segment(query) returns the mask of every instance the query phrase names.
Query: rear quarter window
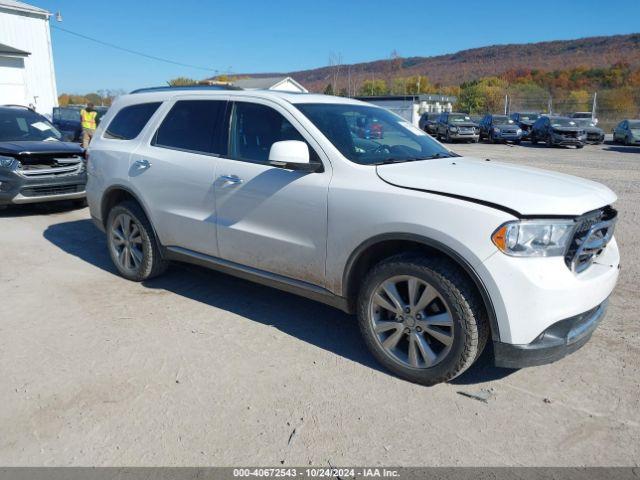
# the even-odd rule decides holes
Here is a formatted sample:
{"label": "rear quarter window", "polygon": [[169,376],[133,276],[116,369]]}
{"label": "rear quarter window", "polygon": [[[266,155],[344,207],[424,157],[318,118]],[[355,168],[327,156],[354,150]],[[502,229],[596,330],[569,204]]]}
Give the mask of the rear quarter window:
{"label": "rear quarter window", "polygon": [[104,137],[109,139],[130,140],[137,137],[155,112],[161,104],[161,102],[148,103],[132,105],[122,108],[115,116],[105,131]]}

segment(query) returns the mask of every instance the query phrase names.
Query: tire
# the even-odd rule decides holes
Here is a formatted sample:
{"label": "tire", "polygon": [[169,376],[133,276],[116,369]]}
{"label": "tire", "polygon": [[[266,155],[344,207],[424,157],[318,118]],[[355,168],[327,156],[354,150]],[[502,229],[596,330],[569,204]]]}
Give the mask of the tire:
{"label": "tire", "polygon": [[549,135],[545,141],[546,147],[550,148],[554,146],[553,142],[550,135]]}
{"label": "tire", "polygon": [[630,146],[631,144],[630,140],[628,135],[627,135],[624,140],[624,145],[626,146]]}
{"label": "tire", "polygon": [[[358,321],[365,343],[375,358],[386,368],[403,379],[428,386],[451,380],[469,368],[484,350],[489,334],[489,327],[485,312],[474,286],[455,264],[445,259],[424,257],[416,254],[395,256],[381,262],[371,269],[366,276],[358,300]],[[409,280],[424,284],[424,289],[416,288],[414,298],[423,299],[430,288],[428,297],[437,295],[420,310],[399,310],[390,301],[383,286],[398,281],[396,291],[406,308],[421,309],[421,301],[411,302],[408,298]],[[435,314],[440,321],[434,325]],[[385,348],[394,342],[395,348]],[[432,338],[431,332],[438,336]],[[445,339],[448,344],[438,339]],[[405,345],[407,352],[403,353]],[[387,307],[382,306],[386,302]]]}
{"label": "tire", "polygon": [[531,144],[536,145],[538,142],[537,137],[532,133],[530,135],[530,140]]}
{"label": "tire", "polygon": [[514,141],[514,144],[517,145],[521,145],[521,140],[518,140]]}
{"label": "tire", "polygon": [[449,130],[447,129],[445,137],[445,142],[447,143],[451,143],[451,139]]}
{"label": "tire", "polygon": [[576,146],[577,149],[581,149],[585,146],[581,144],[580,145],[576,145]]}
{"label": "tire", "polygon": [[[169,263],[162,259],[159,247],[152,227],[144,212],[138,204],[132,201],[125,201],[112,208],[109,213],[106,226],[107,236],[107,243],[110,256],[120,275],[129,280],[139,282],[151,279],[160,275],[167,269]],[[128,238],[127,243],[118,242],[118,238]],[[125,227],[124,222],[129,218],[129,228]]]}

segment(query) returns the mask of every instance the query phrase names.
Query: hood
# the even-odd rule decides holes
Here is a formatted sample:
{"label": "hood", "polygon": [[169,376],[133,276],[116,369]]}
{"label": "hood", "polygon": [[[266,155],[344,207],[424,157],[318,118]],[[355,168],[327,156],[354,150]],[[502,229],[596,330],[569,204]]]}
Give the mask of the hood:
{"label": "hood", "polygon": [[573,127],[569,126],[555,127],[551,126],[552,130],[559,132],[577,132],[583,130],[585,129],[581,127]]}
{"label": "hood", "polygon": [[83,149],[77,144],[68,142],[52,141],[16,141],[14,142],[0,142],[0,155],[6,155],[15,157],[22,156],[28,156],[31,154],[41,155],[62,154],[68,155],[71,154],[83,154]]}
{"label": "hood", "polygon": [[584,130],[588,133],[596,133],[601,134],[605,132],[600,128],[598,127],[583,127],[583,131]]}
{"label": "hood", "polygon": [[509,211],[517,216],[544,215],[576,216],[597,209],[614,202],[617,198],[614,192],[598,183],[572,176],[534,168],[464,157],[447,158],[383,165],[377,167],[378,176],[387,183],[400,187],[437,193],[484,203]]}

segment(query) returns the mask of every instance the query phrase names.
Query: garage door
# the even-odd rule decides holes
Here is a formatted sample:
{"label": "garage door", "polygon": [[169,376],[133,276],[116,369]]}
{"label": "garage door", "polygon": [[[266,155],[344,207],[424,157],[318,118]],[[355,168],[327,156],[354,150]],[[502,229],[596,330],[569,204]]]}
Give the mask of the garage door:
{"label": "garage door", "polygon": [[13,104],[28,105],[27,94],[25,82],[24,61],[22,58],[7,57],[0,56],[0,104]]}

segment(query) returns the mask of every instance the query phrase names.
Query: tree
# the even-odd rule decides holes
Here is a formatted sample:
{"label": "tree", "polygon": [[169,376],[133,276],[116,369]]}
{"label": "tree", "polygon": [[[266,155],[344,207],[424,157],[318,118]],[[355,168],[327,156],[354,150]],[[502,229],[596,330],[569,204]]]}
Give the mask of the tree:
{"label": "tree", "polygon": [[199,82],[196,80],[186,77],[177,77],[166,82],[170,87],[183,86],[197,85]]}
{"label": "tree", "polygon": [[388,94],[389,90],[385,81],[381,79],[375,80],[365,80],[363,81],[358,94],[365,96],[376,96]]}
{"label": "tree", "polygon": [[334,95],[333,83],[330,83],[325,87],[324,92],[325,95]]}

